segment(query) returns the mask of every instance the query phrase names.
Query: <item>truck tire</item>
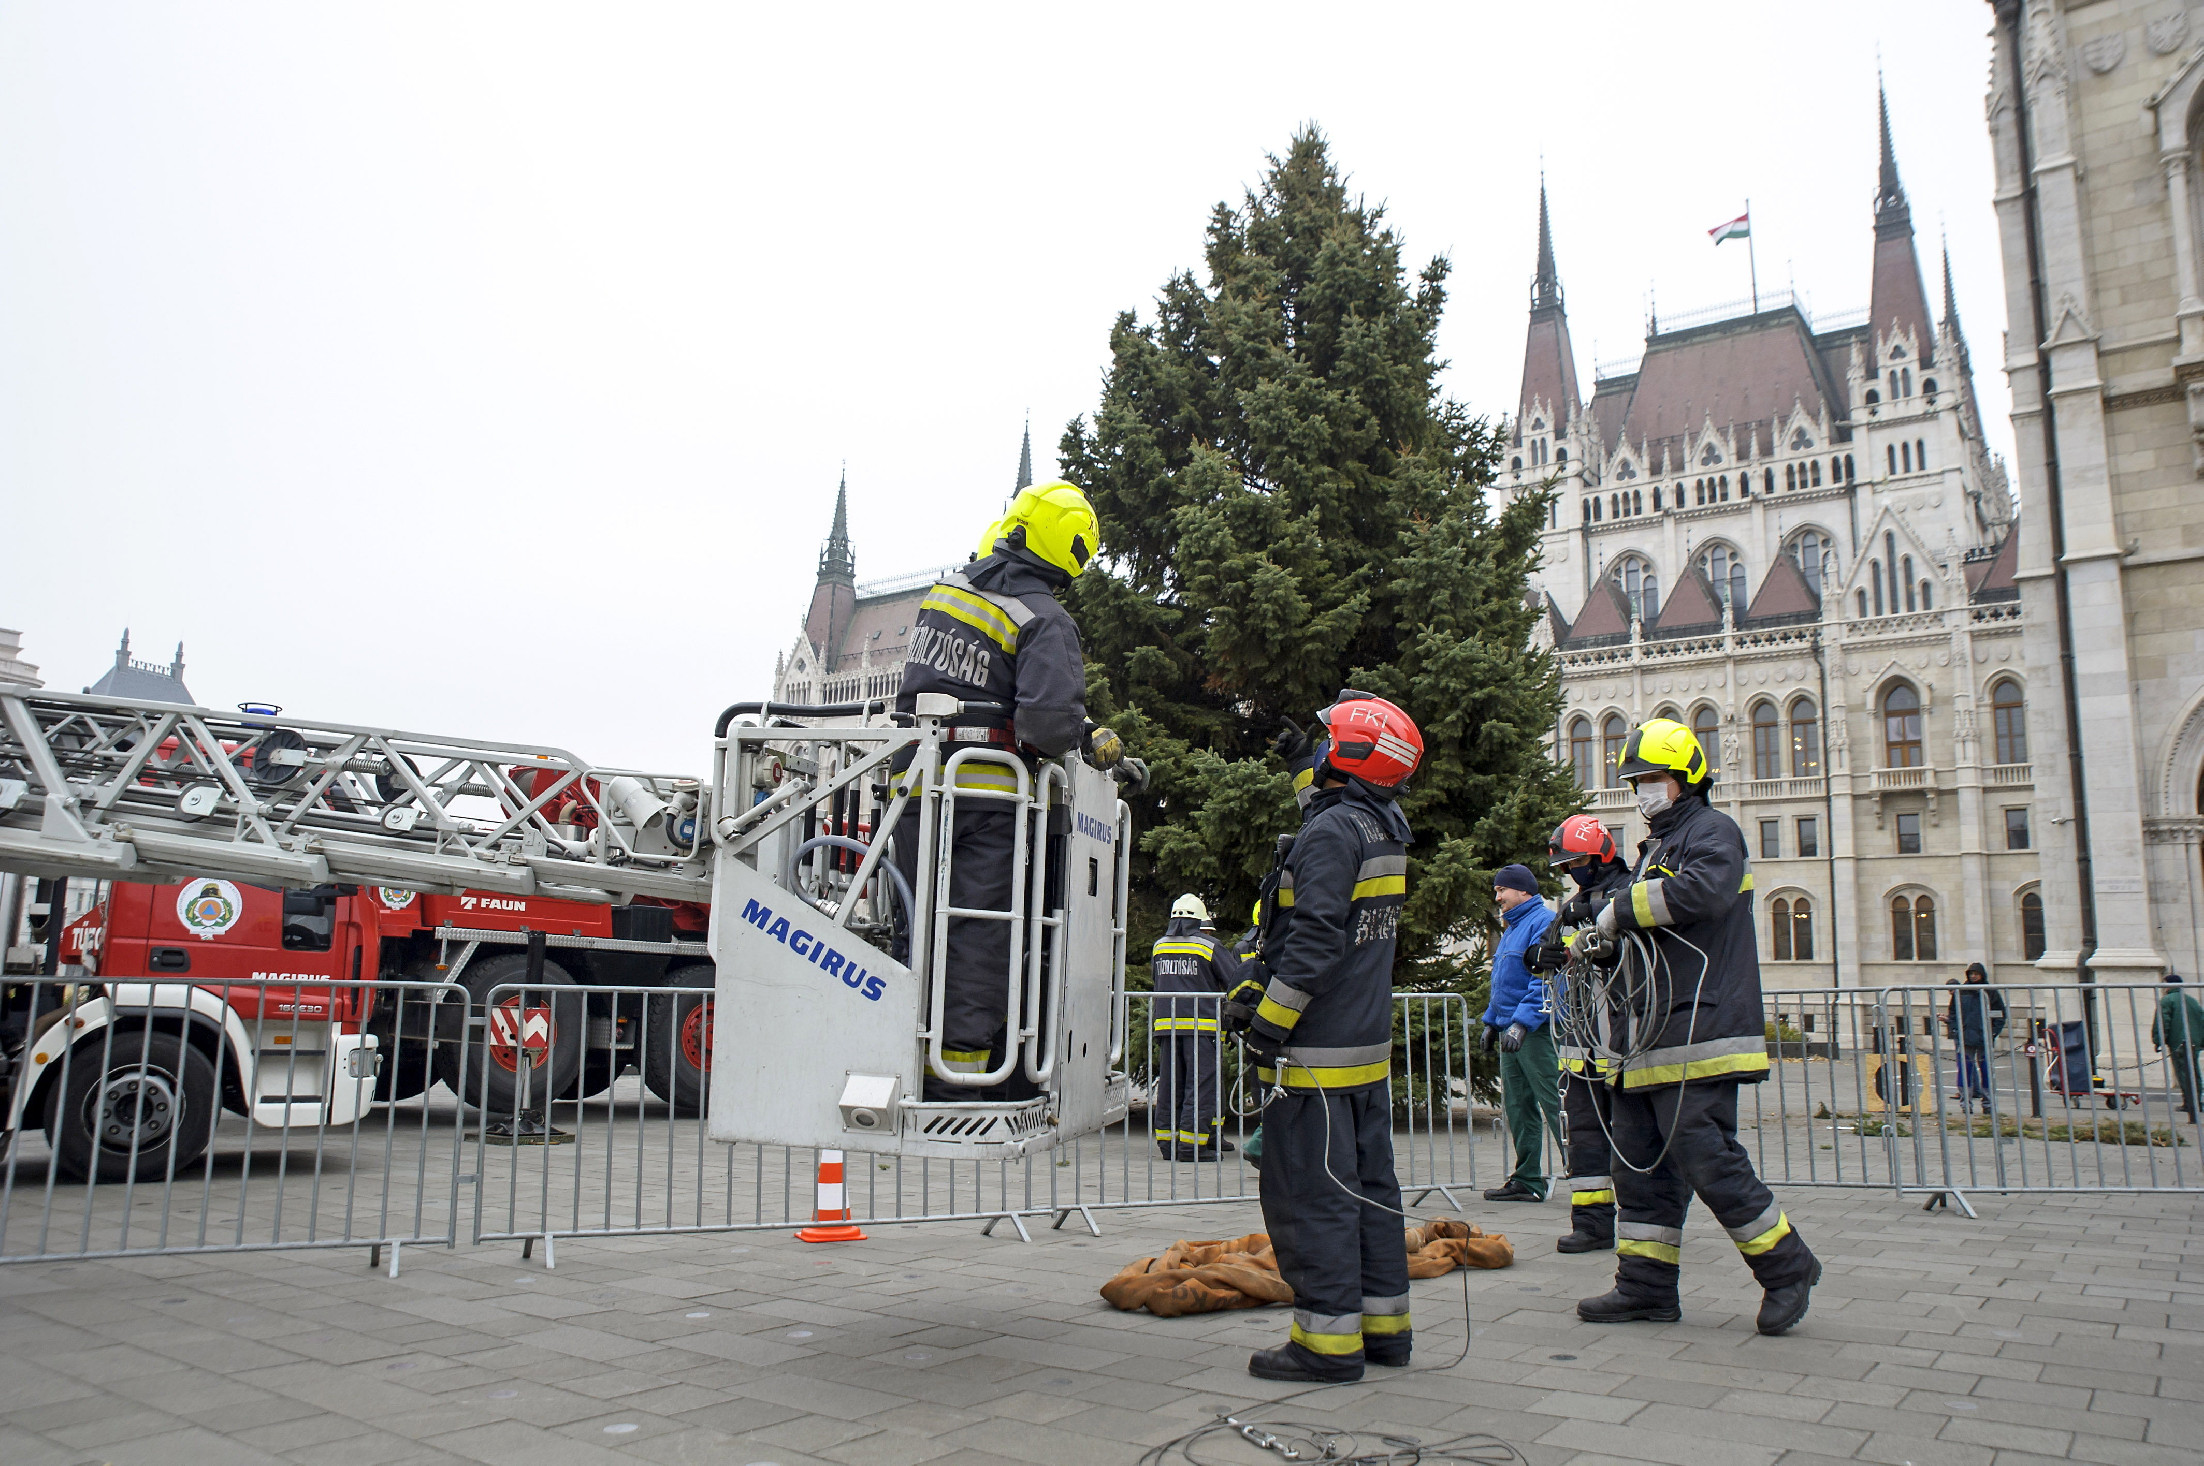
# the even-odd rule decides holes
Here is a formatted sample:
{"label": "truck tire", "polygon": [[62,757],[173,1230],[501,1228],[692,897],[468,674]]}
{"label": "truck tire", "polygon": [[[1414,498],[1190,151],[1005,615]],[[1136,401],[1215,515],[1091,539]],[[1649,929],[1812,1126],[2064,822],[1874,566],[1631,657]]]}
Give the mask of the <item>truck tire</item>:
{"label": "truck tire", "polygon": [[[520,1077],[517,1044],[492,1041],[491,1031],[502,1022],[514,1026],[548,1024],[548,1045],[529,1076],[528,1108],[545,1109],[580,1077],[586,1024],[584,995],[577,991],[567,970],[554,960],[545,960],[540,986],[500,997],[503,1018],[489,1010],[492,989],[526,980],[527,954],[509,951],[468,965],[460,980],[484,1026],[463,1036],[454,1028],[435,1046],[435,1076],[453,1090],[467,1107],[486,1103],[488,1119],[511,1118],[520,1104]],[[462,1053],[466,1064],[463,1077],[459,1071]]]}
{"label": "truck tire", "polygon": [[591,995],[588,1026],[585,1030],[585,1053],[575,1082],[558,1095],[563,1102],[589,1099],[605,1094],[627,1069],[633,1056],[617,1047],[623,1021],[633,1035],[643,1003],[639,994]]}
{"label": "truck tire", "polygon": [[103,1182],[148,1181],[183,1172],[205,1154],[219,1117],[215,1068],[204,1052],[172,1033],[123,1032],[96,1036],[80,1044],[70,1059],[66,1082],[55,1085],[48,1098],[44,1125],[56,1172],[66,1180]]}
{"label": "truck tire", "polygon": [[667,986],[676,990],[654,994],[647,999],[645,1024],[639,1038],[643,1078],[650,1091],[668,1103],[677,1116],[694,1117],[704,1113],[710,1073],[716,968],[708,961],[672,968],[666,975]]}
{"label": "truck tire", "polygon": [[431,1056],[435,1044],[433,1021],[436,1012],[427,993],[412,989],[375,989],[374,1010],[365,1030],[378,1038],[378,1063],[374,1099],[383,1104],[418,1097],[433,1083]]}

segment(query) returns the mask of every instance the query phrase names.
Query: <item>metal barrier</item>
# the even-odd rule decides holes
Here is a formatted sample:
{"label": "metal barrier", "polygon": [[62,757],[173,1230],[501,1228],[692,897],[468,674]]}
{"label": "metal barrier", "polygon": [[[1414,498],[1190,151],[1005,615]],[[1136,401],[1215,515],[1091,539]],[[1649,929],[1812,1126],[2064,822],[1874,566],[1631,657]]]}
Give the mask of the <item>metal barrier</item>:
{"label": "metal barrier", "polygon": [[[551,1263],[558,1238],[791,1229],[813,1221],[818,1151],[756,1144],[720,1145],[706,1140],[709,1052],[712,993],[635,987],[514,984],[491,990],[475,1067],[476,1241],[543,1241]],[[1133,1098],[1125,1118],[1090,1136],[1018,1159],[922,1160],[845,1150],[842,1195],[855,1225],[962,1220],[1010,1225],[1029,1240],[1028,1221],[1078,1219],[1099,1236],[1099,1210],[1256,1200],[1256,1174],[1246,1155],[1261,1112],[1252,1062],[1215,1028],[1216,997],[1131,994],[1124,1000],[1125,1065]],[[1411,1201],[1438,1194],[1460,1209],[1455,1190],[1475,1183],[1466,1066],[1471,1023],[1459,994],[1396,994],[1395,1132],[1397,1170]],[[1200,1143],[1180,1140],[1182,1113],[1202,1119]],[[1157,1019],[1173,1024],[1158,1045]]]}
{"label": "metal barrier", "polygon": [[436,983],[108,979],[29,983],[28,1021],[8,1088],[6,1162],[0,1169],[0,1261],[366,1246],[376,1264],[387,1246],[395,1277],[402,1243],[455,1243],[462,1149],[453,1097],[426,1093],[439,1077],[456,1089],[466,1084],[465,990]]}

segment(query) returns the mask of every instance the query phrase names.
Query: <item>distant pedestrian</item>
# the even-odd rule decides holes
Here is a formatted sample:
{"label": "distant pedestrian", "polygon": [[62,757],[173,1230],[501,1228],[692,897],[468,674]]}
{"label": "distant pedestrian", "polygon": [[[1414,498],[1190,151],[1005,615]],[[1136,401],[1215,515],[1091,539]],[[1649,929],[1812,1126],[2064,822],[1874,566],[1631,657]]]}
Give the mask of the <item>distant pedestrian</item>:
{"label": "distant pedestrian", "polygon": [[1949,999],[1944,1020],[1945,1032],[1959,1045],[1960,1089],[1953,1097],[1960,1100],[1963,1110],[1971,1110],[1974,1099],[1980,1097],[1984,1114],[1991,1111],[1992,1088],[1988,1060],[1990,1050],[2008,1022],[2008,1007],[2000,991],[1987,986],[1988,974],[1984,964],[1977,962],[1968,965],[1963,982]]}
{"label": "distant pedestrian", "polygon": [[2170,986],[2161,998],[2150,1035],[2155,1046],[2166,1053],[2182,1094],[2183,1113],[2194,1123],[2199,1117],[2199,1090],[2204,1087],[2204,1076],[2199,1076],[2198,1053],[2204,1046],[2204,1005],[2180,989],[2183,980],[2178,973],[2168,972],[2162,981]]}
{"label": "distant pedestrian", "polygon": [[1524,864],[1510,864],[1494,874],[1494,897],[1503,914],[1504,932],[1492,960],[1490,999],[1484,1015],[1486,1052],[1499,1049],[1503,1107],[1516,1153],[1515,1169],[1505,1185],[1483,1193],[1489,1201],[1543,1202],[1550,1184],[1544,1170],[1544,1138],[1548,1131],[1561,1136],[1559,1060],[1544,1001],[1545,983],[1530,972],[1525,956],[1544,940],[1554,921],[1553,913],[1539,896],[1536,877]]}

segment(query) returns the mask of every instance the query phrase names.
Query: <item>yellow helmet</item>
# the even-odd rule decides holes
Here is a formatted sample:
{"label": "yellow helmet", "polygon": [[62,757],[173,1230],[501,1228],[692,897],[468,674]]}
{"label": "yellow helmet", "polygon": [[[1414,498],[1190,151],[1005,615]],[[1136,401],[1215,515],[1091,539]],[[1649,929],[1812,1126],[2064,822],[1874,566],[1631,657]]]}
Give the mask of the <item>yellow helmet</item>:
{"label": "yellow helmet", "polygon": [[976,552],[977,557],[983,558],[993,553],[995,545],[1005,532],[1004,522],[998,519],[987,526],[979,540]]}
{"label": "yellow helmet", "polygon": [[1076,579],[1100,550],[1099,521],[1084,492],[1068,482],[1059,480],[1031,486],[1019,492],[1000,521],[991,527],[982,554],[991,552],[995,538],[1009,538],[1021,531],[1024,548]]}
{"label": "yellow helmet", "polygon": [[1632,730],[1618,759],[1618,776],[1626,781],[1655,774],[1672,774],[1687,786],[1711,782],[1711,774],[1701,746],[1690,729],[1672,719],[1656,718],[1642,723]]}

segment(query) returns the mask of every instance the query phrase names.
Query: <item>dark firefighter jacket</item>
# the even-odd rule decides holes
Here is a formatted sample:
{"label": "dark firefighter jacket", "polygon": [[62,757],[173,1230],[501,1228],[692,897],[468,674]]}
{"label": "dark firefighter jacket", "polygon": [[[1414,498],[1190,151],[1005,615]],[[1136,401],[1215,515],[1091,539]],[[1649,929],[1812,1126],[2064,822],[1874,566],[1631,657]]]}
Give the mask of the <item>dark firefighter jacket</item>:
{"label": "dark firefighter jacket", "polygon": [[[1619,858],[1596,866],[1586,881],[1577,883],[1577,888],[1587,896],[1594,911],[1605,901],[1625,893],[1633,878],[1630,866]],[[1605,1062],[1581,1044],[1563,1042],[1557,1045],[1561,1066],[1566,1070],[1582,1074],[1600,1074],[1605,1072]],[[1559,985],[1565,980],[1564,975],[1556,971],[1548,980]],[[1558,924],[1546,937],[1549,942],[1556,940]],[[1612,1039],[1612,1024],[1607,1033]],[[1569,877],[1575,883],[1575,872]]]}
{"label": "dark firefighter jacket", "polygon": [[[1079,744],[1084,728],[1084,665],[1076,625],[1056,597],[1066,577],[1016,551],[997,551],[934,584],[915,618],[896,702],[898,711],[913,712],[917,695],[930,692],[1001,705],[1005,714],[959,718],[957,723],[1011,730],[1016,742],[1051,758]],[[1012,789],[1016,778],[1009,770],[966,765],[959,786]]]}
{"label": "dark firefighter jacket", "polygon": [[1391,981],[1400,913],[1405,901],[1409,825],[1396,803],[1347,787],[1317,791],[1287,860],[1294,897],[1291,921],[1279,939],[1264,943],[1268,979],[1252,1027],[1283,1045],[1280,1066],[1258,1069],[1258,1078],[1301,1090],[1346,1090],[1382,1083],[1389,1079],[1392,1029]]}
{"label": "dark firefighter jacket", "polygon": [[1163,995],[1178,994],[1222,995],[1236,979],[1238,961],[1201,930],[1197,918],[1172,918],[1152,950],[1150,968],[1153,990],[1160,998],[1154,1005],[1153,1031],[1217,1033],[1219,1012],[1216,1004],[1172,1003],[1162,1000]]}
{"label": "dark firefighter jacket", "polygon": [[1623,1063],[1619,1081],[1626,1090],[1648,1089],[1706,1077],[1758,1081],[1766,1077],[1768,1065],[1753,912],[1753,877],[1744,839],[1737,825],[1698,794],[1688,793],[1652,820],[1629,886],[1613,901],[1619,931],[1649,933],[1658,958],[1654,979],[1647,987],[1652,1011],[1632,1014],[1641,1053]]}

